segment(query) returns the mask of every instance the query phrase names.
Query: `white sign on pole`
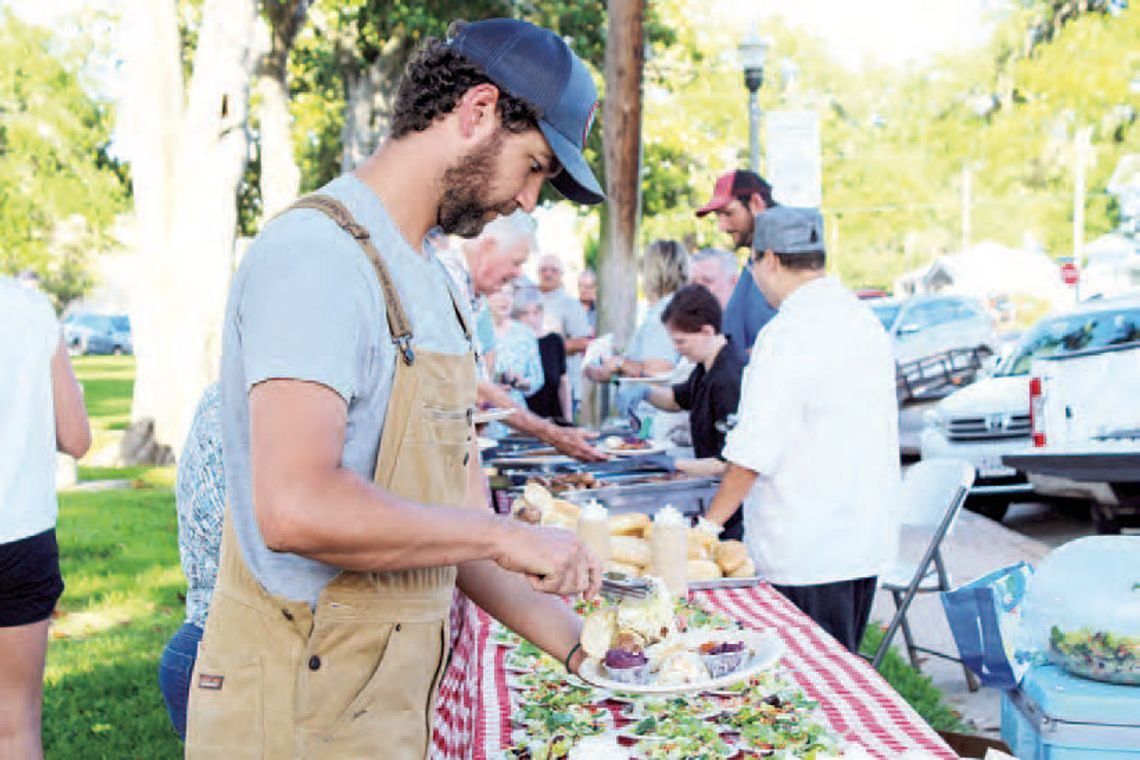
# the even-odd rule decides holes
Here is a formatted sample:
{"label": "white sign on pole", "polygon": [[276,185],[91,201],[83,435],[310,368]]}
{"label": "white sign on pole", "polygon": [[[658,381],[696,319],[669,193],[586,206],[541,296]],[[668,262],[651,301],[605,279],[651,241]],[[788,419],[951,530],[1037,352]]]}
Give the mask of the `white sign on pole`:
{"label": "white sign on pole", "polygon": [[819,207],[822,203],[822,170],[820,124],[818,113],[810,111],[773,111],[765,114],[766,126],[766,157],[767,179],[772,186],[775,199],[783,205],[809,207]]}

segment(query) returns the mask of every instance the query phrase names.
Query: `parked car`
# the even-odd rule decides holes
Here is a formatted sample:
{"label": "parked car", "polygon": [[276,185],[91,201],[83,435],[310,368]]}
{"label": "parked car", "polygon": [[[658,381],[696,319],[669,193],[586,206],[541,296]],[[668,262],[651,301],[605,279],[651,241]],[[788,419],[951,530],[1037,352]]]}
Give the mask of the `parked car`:
{"label": "parked car", "polygon": [[133,353],[133,346],[129,318],[124,315],[108,315],[89,312],[74,312],[63,319],[63,332],[66,344],[71,352],[78,354],[112,354],[117,355]]}
{"label": "parked car", "polygon": [[992,317],[978,299],[969,296],[932,294],[913,296],[905,299],[883,298],[869,300],[867,304],[883,324],[894,344],[896,362],[902,364],[958,349],[978,349],[995,356],[1000,348]]}
{"label": "parked car", "polygon": [[[1023,451],[1031,445],[1030,370],[1035,360],[1097,351],[1113,345],[1120,333],[1119,324],[1140,325],[1140,297],[1088,301],[1069,311],[1045,317],[1025,333],[992,374],[942,399],[927,415],[920,439],[921,458],[953,457],[971,462],[978,470],[969,505],[974,510],[998,520],[1004,516],[1011,501],[1027,494],[1043,492],[1028,481],[1024,473],[1003,463],[1002,457]],[[1069,495],[1062,492],[1045,492],[1045,495]]]}

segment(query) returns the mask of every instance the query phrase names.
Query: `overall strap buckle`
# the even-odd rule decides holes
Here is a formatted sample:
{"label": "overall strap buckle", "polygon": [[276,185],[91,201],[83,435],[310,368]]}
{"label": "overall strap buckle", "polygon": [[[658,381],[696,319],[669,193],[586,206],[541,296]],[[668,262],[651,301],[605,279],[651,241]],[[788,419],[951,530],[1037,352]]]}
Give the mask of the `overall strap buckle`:
{"label": "overall strap buckle", "polygon": [[414,351],[411,346],[411,336],[405,334],[395,338],[395,342],[405,363],[409,366],[413,365],[415,358]]}

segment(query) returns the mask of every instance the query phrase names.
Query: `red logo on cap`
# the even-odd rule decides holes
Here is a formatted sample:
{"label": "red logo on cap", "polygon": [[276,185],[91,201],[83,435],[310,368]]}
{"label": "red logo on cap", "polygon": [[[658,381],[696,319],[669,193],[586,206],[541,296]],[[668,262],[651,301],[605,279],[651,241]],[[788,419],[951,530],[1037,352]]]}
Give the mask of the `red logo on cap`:
{"label": "red logo on cap", "polygon": [[591,130],[599,105],[599,101],[595,100],[589,112],[580,143],[584,146],[587,138]]}

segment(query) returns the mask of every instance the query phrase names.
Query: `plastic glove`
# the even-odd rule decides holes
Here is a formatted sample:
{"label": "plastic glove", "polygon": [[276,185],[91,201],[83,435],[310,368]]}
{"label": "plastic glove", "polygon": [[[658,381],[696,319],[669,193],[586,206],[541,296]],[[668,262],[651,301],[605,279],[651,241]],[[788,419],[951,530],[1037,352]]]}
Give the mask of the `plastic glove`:
{"label": "plastic glove", "polygon": [[700,530],[707,532],[714,537],[718,537],[724,530],[723,526],[717,524],[709,520],[702,516],[698,518],[697,523],[695,527]]}

